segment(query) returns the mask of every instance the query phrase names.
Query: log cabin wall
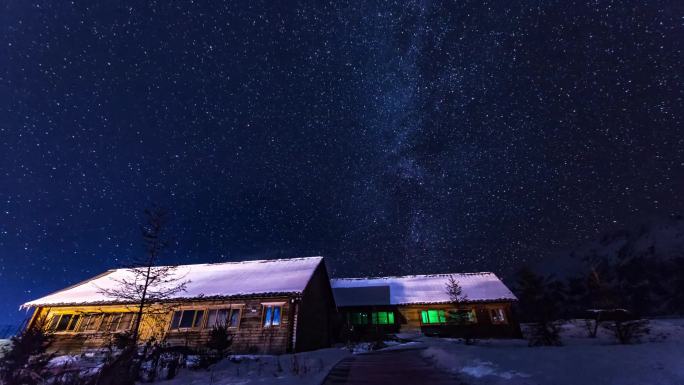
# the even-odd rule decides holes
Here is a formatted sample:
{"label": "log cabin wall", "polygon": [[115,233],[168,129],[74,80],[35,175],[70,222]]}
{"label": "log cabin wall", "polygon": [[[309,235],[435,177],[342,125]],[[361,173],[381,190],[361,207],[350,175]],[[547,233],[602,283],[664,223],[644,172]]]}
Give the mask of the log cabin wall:
{"label": "log cabin wall", "polygon": [[[292,304],[297,300],[294,296],[279,296],[275,297],[254,297],[238,299],[190,301],[174,304],[157,305],[150,308],[142,318],[139,341],[144,342],[153,336],[166,342],[173,346],[183,346],[193,349],[204,349],[210,337],[211,328],[207,324],[208,312],[212,309],[239,309],[240,313],[238,326],[229,328],[234,334],[231,351],[237,353],[261,353],[278,354],[287,352],[291,335]],[[44,327],[50,327],[52,317],[66,315],[80,315],[79,319],[70,331],[58,331],[54,333],[54,339],[50,351],[64,354],[73,354],[108,346],[112,340],[114,332],[100,331],[98,325],[93,326],[94,330],[83,330],[89,328],[84,324],[90,314],[134,313],[137,308],[132,305],[103,305],[101,306],[71,306],[39,308],[35,311],[45,320]],[[171,329],[174,311],[195,310],[204,311],[197,327]],[[266,306],[280,307],[280,322],[276,325],[263,326]],[[121,326],[116,332],[131,330]],[[97,322],[102,323],[102,317]]]}
{"label": "log cabin wall", "polygon": [[[473,332],[476,337],[483,338],[520,338],[521,336],[519,324],[512,314],[510,302],[493,302],[489,303],[475,303],[462,305],[458,308],[465,310],[475,310],[476,322],[467,326]],[[454,306],[449,304],[414,304],[412,305],[404,305],[396,307],[399,313],[400,330],[405,332],[420,331],[429,334],[442,334],[442,332],[454,334],[460,334],[457,327],[451,327],[451,330],[443,325],[427,325],[422,322],[421,313],[424,310],[443,310],[445,314],[454,309]],[[496,312],[499,309],[503,311],[504,317],[502,322],[493,321],[492,311]],[[466,327],[460,327],[465,330]]]}
{"label": "log cabin wall", "polygon": [[[253,299],[216,302],[212,302],[205,304],[183,304],[180,309],[200,309],[204,306],[207,311],[212,308],[231,308],[240,309],[240,318],[238,327],[229,329],[234,330],[234,337],[231,351],[237,353],[258,353],[279,354],[287,352],[291,333],[291,327],[293,297],[263,297]],[[174,346],[187,346],[195,349],[205,347],[210,337],[211,328],[206,327],[201,329],[190,329],[168,330],[164,340]],[[264,326],[265,310],[267,306],[280,306],[280,321],[278,325]]]}

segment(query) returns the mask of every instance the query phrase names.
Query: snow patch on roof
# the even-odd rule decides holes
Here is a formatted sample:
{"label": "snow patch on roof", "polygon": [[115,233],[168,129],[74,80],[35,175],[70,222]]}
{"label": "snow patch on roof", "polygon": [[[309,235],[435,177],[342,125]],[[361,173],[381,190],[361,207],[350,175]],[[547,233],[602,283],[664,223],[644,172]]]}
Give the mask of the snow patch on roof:
{"label": "snow patch on roof", "polygon": [[378,300],[371,305],[393,305],[419,303],[446,303],[451,302],[446,290],[449,276],[453,276],[462,288],[469,302],[478,302],[502,300],[507,301],[518,300],[515,296],[494,273],[484,272],[480,273],[441,274],[431,275],[417,275],[390,277],[366,278],[347,278],[331,280],[337,306],[357,306],[370,305],[362,291],[367,289],[371,295],[380,288],[389,288],[389,294],[385,300]]}
{"label": "snow patch on roof", "polygon": [[[173,274],[179,278],[179,282],[187,281],[186,290],[173,296],[175,298],[223,297],[263,294],[301,293],[308,283],[314,271],[324,258],[321,257],[300,258],[202,264],[180,265],[173,270]],[[115,298],[108,297],[102,290],[116,288],[122,279],[131,279],[133,275],[130,269],[114,269],[83,282],[46,296],[23,304],[21,308],[36,306],[73,304],[89,304],[118,302]]]}

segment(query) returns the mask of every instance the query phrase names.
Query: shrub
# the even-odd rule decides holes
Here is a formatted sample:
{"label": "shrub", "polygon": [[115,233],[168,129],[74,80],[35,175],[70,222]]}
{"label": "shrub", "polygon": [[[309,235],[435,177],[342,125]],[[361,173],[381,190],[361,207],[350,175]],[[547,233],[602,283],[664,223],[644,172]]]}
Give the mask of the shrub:
{"label": "shrub", "polygon": [[650,332],[648,325],[649,324],[648,320],[629,320],[627,321],[617,320],[612,323],[604,325],[604,327],[613,333],[617,341],[621,344],[629,344],[638,342],[644,336]]}
{"label": "shrub", "polygon": [[33,327],[25,329],[18,335],[11,338],[11,347],[4,354],[0,362],[0,378],[4,384],[21,384],[26,385],[41,384],[47,373],[46,371],[47,363],[53,356],[46,353],[46,350],[52,342],[52,335],[46,332],[41,323]]}
{"label": "shrub", "polygon": [[220,358],[223,358],[228,350],[231,346],[233,341],[233,336],[228,330],[227,326],[223,325],[219,325],[212,328],[209,340],[208,339],[207,346],[208,348],[214,350]]}
{"label": "shrub", "polygon": [[560,337],[560,327],[558,323],[549,321],[545,322],[541,321],[533,324],[531,329],[529,339],[529,346],[560,346],[562,345]]}

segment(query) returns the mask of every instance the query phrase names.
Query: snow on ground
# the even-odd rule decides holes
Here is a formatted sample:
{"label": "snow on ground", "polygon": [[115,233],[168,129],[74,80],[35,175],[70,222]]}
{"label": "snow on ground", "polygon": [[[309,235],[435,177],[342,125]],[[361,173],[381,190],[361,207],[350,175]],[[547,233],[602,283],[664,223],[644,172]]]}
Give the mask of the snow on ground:
{"label": "snow on ground", "polygon": [[4,350],[9,349],[11,342],[11,340],[7,339],[0,339],[0,356],[1,358],[4,354]]}
{"label": "snow on ground", "polygon": [[233,356],[220,362],[206,370],[190,370],[184,369],[172,380],[158,382],[159,384],[170,385],[252,385],[260,384],[277,385],[309,385],[320,384],[331,368],[340,360],[350,354],[349,349],[335,348],[330,348],[316,351],[276,356],[260,355]]}
{"label": "snow on ground", "polygon": [[[435,338],[404,334],[402,341],[385,341],[385,350],[426,347],[422,352],[415,351],[431,360],[438,368],[455,373],[467,384],[472,385],[561,385],[600,384],[613,385],[684,384],[684,319],[660,319],[649,322],[651,331],[640,344],[618,345],[608,330],[601,329],[596,339],[588,338],[583,319],[563,323],[561,335],[564,345],[559,347],[527,347],[527,340],[480,340],[474,345],[468,346],[458,339]],[[181,369],[173,380],[157,380],[159,385],[246,385],[267,384],[271,385],[320,384],[330,370],[338,361],[351,354],[364,353],[371,349],[371,344],[360,344],[351,347],[322,349],[317,351],[276,356],[264,355],[236,355],[222,361],[205,370]],[[82,368],[98,357],[82,357],[78,363],[67,357],[57,357],[50,364]]]}
{"label": "snow on ground", "polygon": [[104,351],[93,351],[86,354],[74,355],[62,355],[51,358],[47,365],[47,369],[55,376],[59,376],[68,373],[78,373],[83,378],[97,374],[101,369],[103,365],[105,355]]}
{"label": "snow on ground", "polygon": [[[207,369],[196,369],[180,368],[176,377],[170,380],[157,379],[157,383],[168,385],[234,385],[279,384],[283,385],[298,384],[320,384],[330,370],[339,361],[350,354],[361,354],[370,352],[376,347],[374,343],[358,343],[351,346],[332,348],[295,354],[279,355],[232,355]],[[48,369],[55,375],[62,375],[66,373],[80,373],[82,377],[96,374],[101,368],[106,355],[106,351],[92,351],[85,354],[55,356],[48,362]],[[388,340],[381,344],[383,350],[402,348],[418,344],[420,342]],[[189,356],[186,362],[189,366],[197,356]]]}
{"label": "snow on ground", "polygon": [[491,384],[524,385],[550,384],[561,385],[594,384],[621,385],[670,384],[684,384],[684,319],[662,319],[650,321],[651,332],[640,344],[622,345],[616,344],[607,330],[602,330],[596,339],[588,338],[583,319],[572,321],[563,325],[562,336],[564,347],[528,347],[526,340],[480,340],[476,345],[468,346],[455,339],[421,338],[428,348],[422,352],[439,367],[458,374],[466,383],[474,385]]}

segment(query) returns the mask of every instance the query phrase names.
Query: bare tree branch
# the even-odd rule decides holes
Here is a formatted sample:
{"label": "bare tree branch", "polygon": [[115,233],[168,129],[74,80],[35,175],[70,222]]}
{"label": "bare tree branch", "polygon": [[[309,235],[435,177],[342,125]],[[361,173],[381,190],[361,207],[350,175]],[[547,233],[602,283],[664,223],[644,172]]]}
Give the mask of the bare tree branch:
{"label": "bare tree branch", "polygon": [[[137,344],[143,314],[154,304],[160,305],[180,293],[186,291],[189,281],[184,280],[185,276],[177,273],[175,266],[157,266],[163,251],[168,245],[164,232],[167,215],[167,211],[158,207],[154,207],[145,211],[147,221],[141,228],[145,254],[131,263],[129,267],[125,269],[125,276],[113,279],[117,284],[111,288],[99,288],[99,292],[119,302],[137,304],[137,309],[133,331],[133,342]],[[168,314],[168,310],[164,314]]]}

